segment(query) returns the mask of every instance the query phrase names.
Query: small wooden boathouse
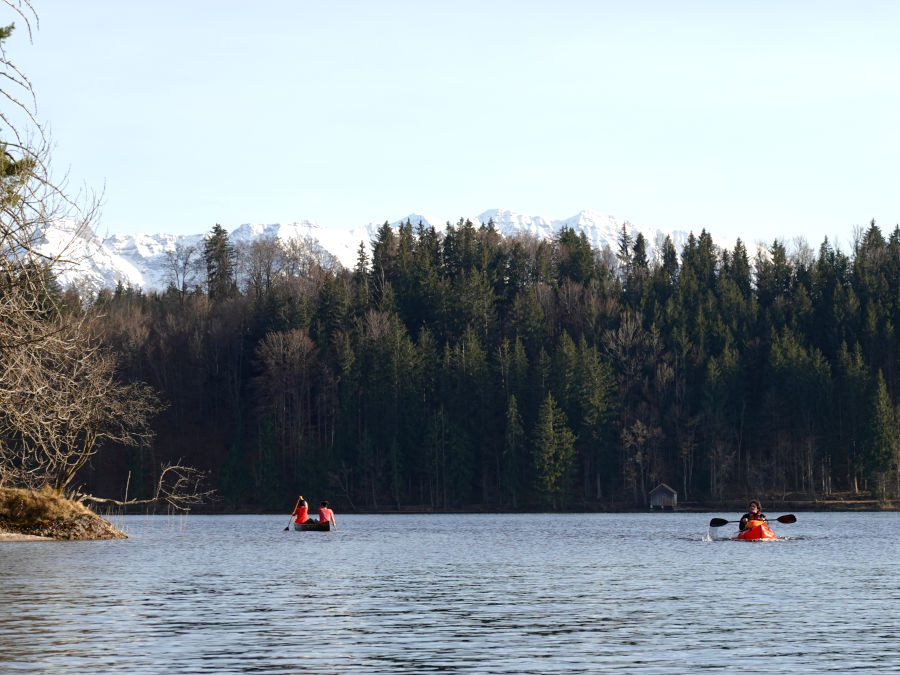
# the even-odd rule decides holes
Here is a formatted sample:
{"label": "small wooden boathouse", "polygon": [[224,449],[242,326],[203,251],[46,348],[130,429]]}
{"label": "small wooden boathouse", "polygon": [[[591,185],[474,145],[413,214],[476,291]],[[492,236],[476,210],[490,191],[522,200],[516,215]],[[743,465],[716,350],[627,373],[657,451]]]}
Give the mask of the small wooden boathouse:
{"label": "small wooden boathouse", "polygon": [[651,510],[674,510],[677,506],[677,499],[678,493],[668,485],[662,483],[649,492],[649,501]]}

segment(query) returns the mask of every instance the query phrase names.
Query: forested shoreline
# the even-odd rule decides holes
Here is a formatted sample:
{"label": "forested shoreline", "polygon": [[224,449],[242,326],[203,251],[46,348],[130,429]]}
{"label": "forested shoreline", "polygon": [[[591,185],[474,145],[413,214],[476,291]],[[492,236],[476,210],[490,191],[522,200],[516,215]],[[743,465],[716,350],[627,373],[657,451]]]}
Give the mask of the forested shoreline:
{"label": "forested shoreline", "polygon": [[213,227],[202,250],[182,249],[171,255],[172,285],[162,294],[121,287],[102,293],[87,306],[72,288],[62,296],[68,311],[94,313],[97,334],[118,356],[123,378],[149,384],[168,405],[151,423],[157,438],[151,446],[109,449],[93,460],[79,478],[97,494],[150,492],[162,463],[179,461],[208,472],[224,510],[286,510],[297,493],[327,496],[344,510],[572,509],[645,507],[649,490],[662,481],[679,491],[679,501],[716,502],[748,496],[802,495],[813,501],[841,492],[882,501],[898,497],[897,320],[900,309],[900,228],[885,237],[875,223],[860,231],[848,255],[824,241],[816,253],[801,243],[790,252],[781,240],[751,256],[739,240],[732,250],[719,250],[705,230],[677,251],[669,238],[653,247],[623,227],[616,250],[593,250],[583,235],[564,228],[553,241],[501,236],[492,225],[460,221],[442,231],[408,222],[393,230],[386,222],[372,242],[360,244],[357,268],[347,271],[310,243],[261,240],[236,250],[223,227]]}

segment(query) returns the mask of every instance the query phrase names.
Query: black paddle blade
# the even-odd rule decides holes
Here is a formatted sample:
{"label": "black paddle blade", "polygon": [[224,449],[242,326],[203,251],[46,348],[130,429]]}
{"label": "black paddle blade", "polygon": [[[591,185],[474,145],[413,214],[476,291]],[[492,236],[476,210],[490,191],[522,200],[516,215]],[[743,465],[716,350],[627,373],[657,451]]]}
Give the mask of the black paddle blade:
{"label": "black paddle blade", "polygon": [[730,521],[720,518],[712,518],[709,524],[710,527],[720,527],[725,525]]}
{"label": "black paddle blade", "polygon": [[289,530],[289,526],[287,527],[285,527],[283,531],[287,531]]}
{"label": "black paddle blade", "polygon": [[781,523],[789,524],[791,523],[795,523],[797,519],[795,515],[791,514],[787,514],[777,518],[776,520]]}

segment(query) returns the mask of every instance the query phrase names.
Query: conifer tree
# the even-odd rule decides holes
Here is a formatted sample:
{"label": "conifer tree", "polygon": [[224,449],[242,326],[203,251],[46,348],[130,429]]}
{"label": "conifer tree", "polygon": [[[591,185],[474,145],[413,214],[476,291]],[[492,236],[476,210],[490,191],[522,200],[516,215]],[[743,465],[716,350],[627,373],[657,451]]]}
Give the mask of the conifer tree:
{"label": "conifer tree", "polygon": [[630,276],[631,270],[633,250],[633,240],[629,231],[627,222],[622,224],[618,239],[618,248],[616,254],[619,266],[619,271],[620,279],[624,280]]}
{"label": "conifer tree", "polygon": [[536,425],[533,433],[534,463],[537,485],[537,491],[548,505],[558,508],[566,503],[571,495],[571,487],[575,462],[575,436],[568,427],[565,413],[557,405],[552,395],[548,393],[538,412]]}
{"label": "conifer tree", "polygon": [[873,491],[879,499],[884,500],[887,495],[887,481],[892,470],[896,470],[898,461],[898,427],[893,406],[890,399],[882,372],[879,369],[873,384],[873,390],[870,396],[870,419],[866,449],[866,469],[874,487]]}
{"label": "conifer tree", "polygon": [[525,451],[525,434],[516,396],[512,394],[509,398],[507,407],[502,462],[500,473],[500,482],[502,494],[501,504],[507,501],[515,509],[518,505],[521,480],[522,462]]}
{"label": "conifer tree", "polygon": [[207,291],[211,300],[216,301],[227,299],[235,296],[237,292],[237,286],[235,276],[235,253],[233,245],[230,243],[227,231],[217,222],[214,226],[204,242],[204,260],[206,265],[207,279]]}

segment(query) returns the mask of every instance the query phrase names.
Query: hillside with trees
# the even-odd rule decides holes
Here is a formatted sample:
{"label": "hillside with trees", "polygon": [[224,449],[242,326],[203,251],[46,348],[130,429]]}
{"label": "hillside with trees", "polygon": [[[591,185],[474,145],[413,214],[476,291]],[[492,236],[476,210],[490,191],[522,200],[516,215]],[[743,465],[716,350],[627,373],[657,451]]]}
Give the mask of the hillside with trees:
{"label": "hillside with trees", "polygon": [[802,244],[791,254],[781,240],[751,256],[740,240],[732,250],[719,250],[705,230],[677,251],[668,239],[655,249],[623,229],[616,251],[592,249],[584,237],[567,228],[554,241],[501,237],[491,225],[461,221],[441,231],[407,222],[395,230],[385,223],[368,247],[361,245],[355,270],[343,270],[316,251],[265,239],[237,250],[219,225],[210,230],[203,250],[191,251],[205,284],[176,286],[152,295],[124,287],[101,293],[86,309],[71,290],[66,298],[68,310],[94,316],[99,339],[116,353],[128,381],[148,383],[167,405],[152,423],[157,439],[151,447],[125,447],[88,466],[80,478],[96,491],[115,494],[129,477],[132,492],[151,490],[161,462],[183,462],[209,471],[227,509],[285,509],[296,493],[327,495],[345,510],[592,508],[645,506],[647,492],[662,481],[679,491],[681,501],[714,502],[736,495],[827,497],[838,491],[885,501],[899,493],[897,407],[900,301],[900,228],[886,238],[874,222],[859,234],[849,255],[823,242],[816,253]]}

